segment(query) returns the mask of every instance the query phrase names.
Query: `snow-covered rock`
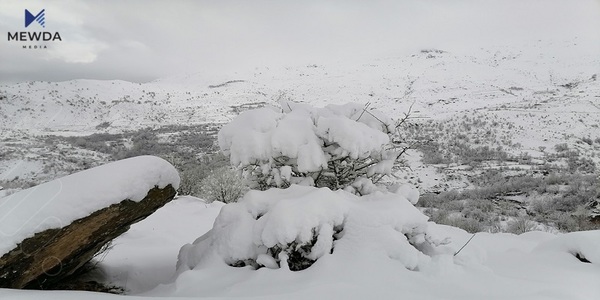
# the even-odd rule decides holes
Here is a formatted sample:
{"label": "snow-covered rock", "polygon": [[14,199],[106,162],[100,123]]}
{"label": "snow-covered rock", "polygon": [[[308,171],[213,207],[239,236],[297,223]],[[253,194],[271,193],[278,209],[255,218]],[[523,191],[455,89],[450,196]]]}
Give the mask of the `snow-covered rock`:
{"label": "snow-covered rock", "polygon": [[161,158],[150,156],[141,156],[115,162],[67,176],[14,194],[0,200],[0,287],[24,288],[34,285],[47,285],[71,274],[87,262],[107,243],[127,230],[131,224],[143,219],[168,202],[175,196],[180,179],[174,167]]}

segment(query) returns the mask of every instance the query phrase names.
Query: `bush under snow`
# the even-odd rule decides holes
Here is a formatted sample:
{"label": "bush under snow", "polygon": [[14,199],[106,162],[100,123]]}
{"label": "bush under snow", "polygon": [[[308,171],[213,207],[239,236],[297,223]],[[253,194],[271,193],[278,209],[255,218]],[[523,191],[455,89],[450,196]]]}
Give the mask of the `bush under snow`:
{"label": "bush under snow", "polygon": [[223,207],[211,230],[192,244],[185,245],[180,251],[177,268],[179,273],[191,269],[212,265],[215,261],[232,266],[246,266],[302,270],[313,264],[316,260],[339,252],[354,255],[375,255],[398,261],[407,269],[416,270],[424,266],[430,259],[430,255],[437,252],[436,246],[444,242],[432,239],[427,233],[427,218],[404,197],[398,194],[377,192],[364,196],[357,196],[342,190],[332,191],[327,188],[319,188],[293,185],[286,189],[272,189],[265,191],[250,191],[237,203],[230,204]]}
{"label": "bush under snow", "polygon": [[375,184],[389,174],[404,150],[400,144],[391,141],[396,135],[394,122],[379,111],[357,104],[334,105],[318,108],[305,104],[281,101],[281,109],[265,108],[245,112],[219,131],[219,144],[223,152],[229,156],[232,164],[242,169],[253,188],[267,191],[250,191],[239,202],[225,206],[216,220],[213,229],[190,245],[183,246],[179,255],[178,268],[180,272],[218,261],[230,266],[260,268],[282,268],[296,271],[307,268],[319,259],[338,251],[351,253],[364,248],[364,253],[380,255],[399,261],[406,269],[417,270],[427,261],[440,241],[434,241],[427,233],[427,217],[413,206],[419,198],[419,192],[410,185],[394,184],[385,189]]}

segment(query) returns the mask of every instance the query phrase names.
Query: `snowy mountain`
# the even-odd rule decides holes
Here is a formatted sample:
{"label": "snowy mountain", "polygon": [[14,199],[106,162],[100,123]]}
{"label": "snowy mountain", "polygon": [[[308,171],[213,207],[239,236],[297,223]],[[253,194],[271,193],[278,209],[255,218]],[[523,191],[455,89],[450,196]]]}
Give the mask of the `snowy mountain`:
{"label": "snowy mountain", "polygon": [[[375,107],[387,109],[401,116],[414,101],[415,116],[439,119],[458,113],[480,110],[507,112],[510,116],[522,111],[538,115],[560,113],[555,117],[558,122],[568,122],[561,129],[573,134],[584,134],[586,129],[568,121],[572,117],[585,120],[581,125],[588,125],[598,120],[600,93],[596,76],[600,69],[600,61],[594,55],[566,55],[562,57],[545,55],[546,44],[540,42],[517,51],[513,48],[492,50],[482,49],[470,54],[456,54],[436,49],[426,49],[409,56],[391,57],[359,62],[341,62],[324,65],[313,65],[282,67],[259,67],[250,71],[225,75],[193,74],[172,77],[141,84],[119,81],[76,80],[64,82],[29,82],[0,86],[0,126],[5,134],[13,130],[25,130],[41,133],[64,131],[76,134],[91,133],[107,127],[112,131],[169,124],[192,124],[227,121],[239,110],[247,106],[273,103],[280,97],[313,104],[356,102],[361,103],[371,102]],[[563,47],[576,47],[568,44]]]}
{"label": "snowy mountain", "polygon": [[[600,82],[596,79],[600,71],[600,58],[590,54],[573,40],[560,43],[545,41],[513,47],[490,49],[473,49],[469,52],[457,53],[447,52],[442,49],[424,49],[410,55],[400,55],[360,61],[341,61],[318,65],[263,67],[227,74],[184,74],[141,84],[121,81],[77,80],[62,82],[28,82],[0,85],[0,142],[3,146],[4,161],[0,165],[0,178],[53,178],[81,168],[67,161],[64,171],[48,171],[57,175],[41,176],[35,172],[45,166],[44,157],[56,156],[56,146],[63,150],[67,157],[88,157],[93,161],[106,162],[106,155],[59,143],[51,147],[42,139],[44,135],[83,136],[95,133],[116,133],[148,127],[159,128],[170,125],[224,124],[242,111],[266,105],[275,105],[282,99],[308,103],[317,106],[355,102],[379,109],[398,119],[411,109],[411,120],[436,132],[440,122],[458,131],[465,118],[473,117],[476,130],[463,133],[478,141],[483,133],[490,130],[497,133],[495,139],[481,142],[492,147],[501,147],[513,155],[541,156],[544,149],[551,149],[560,143],[566,143],[600,164],[599,150],[593,141],[600,138]],[[437,132],[439,139],[453,140],[460,133]],[[423,178],[434,171],[426,169],[410,176]],[[419,165],[417,153],[408,159]],[[477,125],[478,120],[489,120],[483,127]],[[464,187],[464,183],[458,182],[453,186]]]}

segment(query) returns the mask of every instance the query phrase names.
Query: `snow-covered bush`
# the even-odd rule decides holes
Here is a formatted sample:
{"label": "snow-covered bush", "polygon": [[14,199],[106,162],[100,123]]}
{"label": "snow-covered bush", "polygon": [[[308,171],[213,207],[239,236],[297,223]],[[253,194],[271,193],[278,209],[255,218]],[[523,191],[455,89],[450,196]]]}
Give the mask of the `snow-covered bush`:
{"label": "snow-covered bush", "polygon": [[270,187],[287,187],[293,184],[297,184],[329,188],[333,190],[344,189],[357,194],[368,194],[378,189],[375,185],[386,175],[390,175],[393,167],[404,152],[404,148],[397,138],[397,126],[392,120],[380,111],[359,104],[329,105],[323,108],[318,108],[305,104],[282,100],[280,108],[262,108],[244,112],[220,130],[218,137],[220,149],[230,157],[231,163],[242,170],[254,189],[266,190]]}
{"label": "snow-covered bush", "polygon": [[281,100],[281,109],[263,108],[244,112],[220,130],[218,138],[221,149],[242,172],[255,190],[251,190],[238,202],[224,206],[214,224],[213,229],[190,245],[186,245],[179,251],[178,272],[202,267],[220,261],[229,266],[260,268],[280,268],[296,271],[306,269],[318,260],[340,251],[344,256],[373,255],[397,261],[407,269],[416,270],[424,266],[432,254],[438,253],[437,246],[443,242],[428,235],[427,218],[413,205],[418,201],[419,193],[414,187],[404,184],[393,184],[386,187],[375,185],[385,176],[391,174],[393,167],[405,150],[402,144],[392,140],[397,137],[395,123],[379,111],[358,104],[330,105],[322,108]]}
{"label": "snow-covered bush", "polygon": [[292,185],[286,189],[273,188],[266,191],[250,191],[238,202],[223,207],[211,230],[192,244],[185,245],[180,251],[177,268],[179,272],[211,266],[216,262],[235,267],[250,266],[254,268],[284,268],[294,271],[308,268],[318,259],[333,259],[352,260],[353,256],[372,256],[398,262],[408,270],[417,270],[425,266],[430,260],[430,255],[442,253],[444,248],[436,248],[445,241],[429,235],[427,218],[402,195],[388,192],[377,192],[364,196],[357,196],[342,190],[335,191],[325,188]]}
{"label": "snow-covered bush", "polygon": [[239,175],[228,167],[224,167],[213,171],[200,182],[200,194],[207,202],[220,201],[226,203],[234,202],[243,196],[247,189]]}

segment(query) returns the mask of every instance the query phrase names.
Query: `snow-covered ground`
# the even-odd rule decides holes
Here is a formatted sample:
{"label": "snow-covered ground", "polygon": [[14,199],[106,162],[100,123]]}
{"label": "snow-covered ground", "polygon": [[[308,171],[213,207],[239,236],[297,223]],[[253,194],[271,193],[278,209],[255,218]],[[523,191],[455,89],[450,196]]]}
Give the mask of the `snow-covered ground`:
{"label": "snow-covered ground", "polygon": [[[129,232],[114,241],[114,247],[103,259],[99,266],[111,283],[125,286],[129,294],[125,299],[139,299],[158,296],[170,299],[231,299],[240,297],[266,299],[363,299],[367,298],[390,299],[401,297],[416,299],[597,299],[600,295],[600,250],[600,231],[559,235],[541,232],[532,232],[520,235],[479,233],[456,257],[451,254],[434,257],[424,269],[412,272],[395,259],[382,254],[381,249],[374,245],[338,251],[324,256],[315,265],[303,271],[293,272],[288,270],[263,268],[255,271],[245,268],[228,267],[218,261],[204,266],[200,271],[185,271],[174,281],[175,267],[179,246],[192,241],[212,228],[212,223],[223,205],[218,203],[206,204],[197,198],[181,197],[168,204],[142,222],[134,225]],[[123,299],[122,296],[72,291],[21,291],[0,289],[1,299],[43,299],[49,297],[64,299]],[[450,237],[451,242],[446,246],[456,252],[472,235],[456,228],[429,223],[429,229],[435,237]],[[582,263],[575,256],[577,252],[593,263]],[[160,283],[168,284],[156,287]]]}

